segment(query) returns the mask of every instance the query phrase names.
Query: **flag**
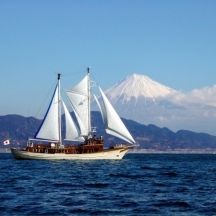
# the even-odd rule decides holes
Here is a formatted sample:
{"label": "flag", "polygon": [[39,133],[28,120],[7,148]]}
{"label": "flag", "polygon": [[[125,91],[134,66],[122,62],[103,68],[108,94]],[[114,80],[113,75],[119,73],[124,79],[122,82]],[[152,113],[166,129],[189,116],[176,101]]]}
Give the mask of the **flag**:
{"label": "flag", "polygon": [[10,144],[10,140],[8,139],[4,141],[3,144],[5,145],[9,145]]}

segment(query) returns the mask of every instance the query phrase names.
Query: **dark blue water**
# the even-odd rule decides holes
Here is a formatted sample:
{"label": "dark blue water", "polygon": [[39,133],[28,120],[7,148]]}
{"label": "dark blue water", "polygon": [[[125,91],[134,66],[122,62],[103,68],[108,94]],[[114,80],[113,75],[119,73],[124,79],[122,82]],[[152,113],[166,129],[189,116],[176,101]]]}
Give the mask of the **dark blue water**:
{"label": "dark blue water", "polygon": [[141,215],[216,215],[216,155],[182,155],[150,154],[128,154],[122,161],[46,161],[16,160],[12,158],[10,154],[0,154],[0,216],[25,215],[54,215],[132,215],[136,216]]}

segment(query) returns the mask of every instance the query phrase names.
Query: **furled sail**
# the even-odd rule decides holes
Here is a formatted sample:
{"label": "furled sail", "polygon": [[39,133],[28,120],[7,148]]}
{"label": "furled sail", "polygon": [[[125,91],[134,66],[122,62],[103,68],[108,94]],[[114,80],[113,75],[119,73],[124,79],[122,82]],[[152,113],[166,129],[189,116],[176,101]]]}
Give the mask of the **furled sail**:
{"label": "furled sail", "polygon": [[59,123],[59,114],[58,116],[59,108],[59,85],[57,84],[55,91],[53,96],[46,114],[38,131],[35,136],[35,138],[40,139],[44,139],[48,140],[59,141],[60,140]]}
{"label": "furled sail", "polygon": [[79,129],[74,122],[64,102],[62,100],[62,103],[65,115],[65,125],[66,131],[65,136],[65,140],[78,141],[84,141],[84,138],[82,137],[80,137],[80,133]]}
{"label": "furled sail", "polygon": [[106,131],[107,133],[117,137],[126,141],[134,145],[135,141],[129,132],[120,118],[116,112],[113,107],[104,93],[101,88],[99,88],[102,98],[102,105],[100,108],[100,109],[102,112],[103,119],[106,127]]}
{"label": "furled sail", "polygon": [[79,124],[82,137],[83,136],[88,136],[91,130],[91,129],[89,125],[90,119],[89,102],[90,104],[89,97],[89,74],[87,74],[78,84],[71,89],[72,90],[67,91],[67,94],[71,103],[72,106],[78,117],[77,120]]}

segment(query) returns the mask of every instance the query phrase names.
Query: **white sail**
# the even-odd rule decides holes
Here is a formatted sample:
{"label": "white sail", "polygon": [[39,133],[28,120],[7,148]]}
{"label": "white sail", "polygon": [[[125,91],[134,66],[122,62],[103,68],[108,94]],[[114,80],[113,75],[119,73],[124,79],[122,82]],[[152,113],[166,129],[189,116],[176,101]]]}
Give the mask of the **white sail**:
{"label": "white sail", "polygon": [[83,137],[80,137],[80,132],[78,128],[74,122],[64,102],[62,100],[62,103],[65,115],[65,128],[66,132],[65,136],[65,140],[78,141],[84,141]]}
{"label": "white sail", "polygon": [[106,116],[104,116],[105,110],[103,110],[104,106],[101,106],[97,97],[96,96],[95,94],[94,96],[94,100],[95,98],[96,103],[98,106],[102,116],[102,119],[105,125],[106,119],[105,120]]}
{"label": "white sail", "polygon": [[46,114],[40,127],[36,135],[35,134],[35,138],[39,139],[43,139],[50,140],[58,141],[60,140],[59,123],[59,114],[58,116],[59,108],[59,86],[57,85],[52,99]]}
{"label": "white sail", "polygon": [[89,125],[90,119],[89,102],[90,104],[89,97],[89,74],[87,74],[77,85],[67,92],[67,94],[71,103],[73,108],[78,116],[78,120],[77,118],[80,128],[82,137],[83,136],[88,136],[91,130],[90,126]]}
{"label": "white sail", "polygon": [[102,96],[103,106],[99,109],[102,111],[103,115],[103,119],[106,127],[106,131],[107,133],[122,139],[134,145],[135,141],[129,132],[120,118],[116,112],[113,107],[104,93],[100,87],[99,89],[100,91]]}

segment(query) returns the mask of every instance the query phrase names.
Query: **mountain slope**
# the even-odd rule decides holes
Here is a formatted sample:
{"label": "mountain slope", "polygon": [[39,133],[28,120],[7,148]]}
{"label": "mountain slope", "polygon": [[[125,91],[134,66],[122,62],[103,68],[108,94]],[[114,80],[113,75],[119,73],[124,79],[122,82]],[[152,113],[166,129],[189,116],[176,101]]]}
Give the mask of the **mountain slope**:
{"label": "mountain slope", "polygon": [[[189,131],[183,130],[179,131],[176,133],[172,131],[167,128],[160,128],[154,125],[143,125],[134,121],[130,120],[122,119],[140,147],[141,148],[159,150],[165,150],[186,149],[205,149],[207,148],[216,149],[216,136],[212,136],[204,133],[197,133]],[[39,126],[41,121],[37,119],[31,117],[29,118],[16,115],[9,115],[5,116],[0,116],[0,142],[0,146],[3,147],[2,142],[6,139],[10,138],[12,142],[12,146],[22,145],[22,146],[26,145],[27,137],[33,137],[37,130]],[[93,124],[97,129],[97,134],[102,135],[105,139],[105,145],[108,146],[118,143],[122,143],[122,140],[109,135],[105,134],[101,116],[99,112],[92,112],[92,119]]]}
{"label": "mountain slope", "polygon": [[9,138],[14,141],[15,144],[21,143],[25,143],[28,138],[29,137],[33,137],[41,121],[32,117],[25,117],[17,115],[7,115],[5,116],[0,116],[0,139],[1,143],[5,140]]}

